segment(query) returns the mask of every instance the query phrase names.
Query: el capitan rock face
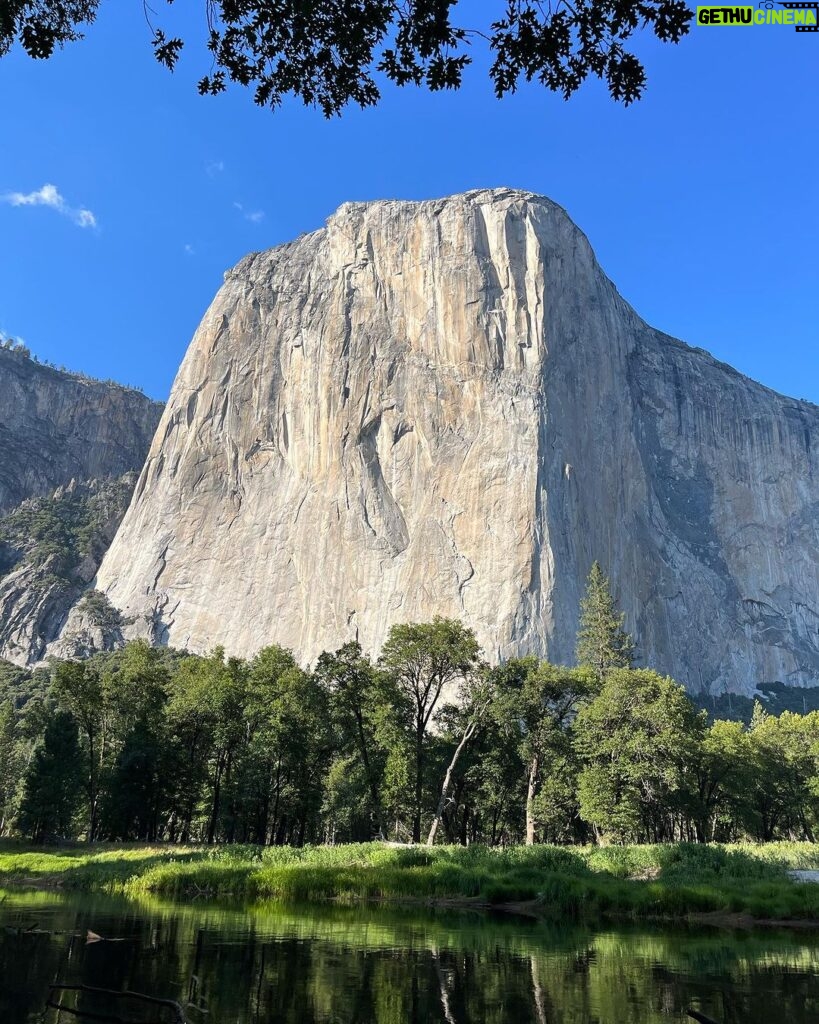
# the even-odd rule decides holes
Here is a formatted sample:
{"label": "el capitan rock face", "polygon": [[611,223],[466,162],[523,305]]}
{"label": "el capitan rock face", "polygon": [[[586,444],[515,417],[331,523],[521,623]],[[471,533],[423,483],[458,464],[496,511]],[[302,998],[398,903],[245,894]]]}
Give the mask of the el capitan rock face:
{"label": "el capitan rock face", "polygon": [[393,622],[457,616],[473,626],[490,659],[531,651],[559,662],[571,662],[583,581],[595,557],[609,573],[644,662],[672,674],[690,688],[750,690],[759,682],[819,683],[819,408],[774,393],[643,323],[602,273],[585,238],[558,206],[530,193],[499,188],[436,201],[346,204],[319,230],[269,252],[250,255],[229,273],[185,356],[128,511],[95,583],[131,623],[130,632],[200,651],[218,644],[244,656],[273,641],[293,649],[304,662],[354,636],[375,653]]}

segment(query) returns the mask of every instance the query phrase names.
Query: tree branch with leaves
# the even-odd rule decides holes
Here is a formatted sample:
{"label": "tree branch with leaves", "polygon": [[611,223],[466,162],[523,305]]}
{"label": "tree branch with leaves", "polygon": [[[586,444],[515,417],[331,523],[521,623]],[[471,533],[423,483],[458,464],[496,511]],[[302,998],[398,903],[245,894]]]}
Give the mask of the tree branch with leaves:
{"label": "tree branch with leaves", "polygon": [[[384,83],[424,86],[433,91],[460,88],[478,44],[489,50],[489,77],[498,99],[515,92],[522,82],[535,82],[569,99],[590,76],[603,81],[613,99],[628,104],[642,96],[646,83],[646,69],[628,44],[641,31],[649,32],[662,42],[678,43],[689,31],[694,11],[682,0],[508,0],[485,25],[460,24],[456,0],[199,0],[207,28],[208,71],[198,79],[199,93],[216,95],[232,84],[250,89],[257,105],[275,109],[290,95],[332,117],[351,104],[366,108],[379,102]],[[57,47],[76,41],[92,23],[103,0],[9,0],[0,7],[0,57],[17,42],[34,58],[49,58]],[[155,58],[170,70],[176,68],[186,46],[183,36],[170,33],[158,23],[159,13],[144,3]]]}

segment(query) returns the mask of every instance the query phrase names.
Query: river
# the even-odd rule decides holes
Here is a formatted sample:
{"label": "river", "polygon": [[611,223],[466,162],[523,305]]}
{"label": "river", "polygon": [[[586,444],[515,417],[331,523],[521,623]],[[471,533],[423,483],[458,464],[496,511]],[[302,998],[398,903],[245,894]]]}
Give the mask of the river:
{"label": "river", "polygon": [[[279,1024],[646,1024],[684,1021],[686,1008],[695,1007],[723,1024],[811,1024],[819,1020],[819,936],[812,932],[752,931],[612,925],[577,927],[473,912],[425,912],[402,908],[270,905],[247,907],[161,903],[37,893],[8,893],[0,907],[0,1021],[4,1024],[67,1024],[72,1021],[173,1022],[174,1010],[134,999],[48,988],[56,984],[128,990],[180,1003],[190,1024]],[[49,999],[81,1012],[80,1016],[45,1007]]]}

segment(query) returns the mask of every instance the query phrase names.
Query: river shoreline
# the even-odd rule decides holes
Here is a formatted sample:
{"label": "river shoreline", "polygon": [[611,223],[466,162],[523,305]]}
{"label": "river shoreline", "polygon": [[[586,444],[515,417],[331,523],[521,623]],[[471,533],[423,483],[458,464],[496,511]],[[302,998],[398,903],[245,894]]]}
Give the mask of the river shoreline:
{"label": "river shoreline", "polygon": [[[347,906],[362,905],[426,909],[435,911],[474,912],[480,914],[501,915],[539,921],[552,921],[559,911],[536,900],[496,903],[477,897],[412,898],[408,897],[369,897],[353,900],[329,897],[323,900],[315,900],[316,904],[333,904]],[[790,929],[798,931],[814,931],[819,929],[819,919],[783,919],[754,917],[748,914],[720,912],[691,913],[681,917],[666,915],[644,915],[637,918],[632,914],[612,910],[601,915],[605,920],[613,922],[634,922],[666,924],[693,924],[734,931],[749,931],[753,929]],[[0,888],[20,892],[80,893],[104,895],[111,893],[105,890],[66,888],[59,878],[18,878],[2,881]],[[234,894],[224,892],[210,899],[222,906],[242,905],[246,902]],[[193,903],[204,897],[195,895],[186,899],[175,896],[174,901]],[[291,901],[261,900],[256,905],[279,902],[286,904]]]}
{"label": "river shoreline", "polygon": [[0,843],[0,888],[119,894],[128,897],[157,896],[183,902],[213,900],[245,903],[290,902],[376,903],[499,913],[532,918],[648,920],[689,922],[732,927],[819,928],[819,887],[791,877],[789,873],[819,870],[819,845],[804,843],[722,846],[680,844],[634,847],[580,848],[537,846],[500,850],[478,847],[397,847],[373,843],[339,847],[285,848],[122,845],[79,846],[49,851]]}

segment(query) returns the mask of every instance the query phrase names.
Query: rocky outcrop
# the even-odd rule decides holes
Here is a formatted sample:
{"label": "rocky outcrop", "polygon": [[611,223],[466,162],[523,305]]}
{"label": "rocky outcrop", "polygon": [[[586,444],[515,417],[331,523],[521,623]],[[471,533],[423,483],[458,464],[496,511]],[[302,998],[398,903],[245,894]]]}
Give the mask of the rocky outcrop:
{"label": "rocky outcrop", "polygon": [[[64,657],[81,656],[122,643],[119,614],[109,606],[107,599],[88,590],[106,550],[114,536],[127,507],[136,479],[135,473],[116,480],[96,481],[59,488],[52,496],[28,499],[0,521],[0,658],[22,666],[39,662],[48,654]],[[69,628],[65,628],[69,610],[73,613]]]}
{"label": "rocky outcrop", "polygon": [[764,681],[819,683],[819,409],[779,395],[650,327],[628,306],[602,272],[586,239],[557,205],[531,193],[500,189],[419,203],[345,204],[320,230],[274,250],[247,257],[229,274],[188,349],[125,519],[100,569],[96,585],[131,622],[128,632],[200,651],[217,644],[244,656],[273,641],[292,648],[304,662],[354,636],[376,652],[393,622],[457,615],[474,627],[490,659],[532,650],[559,662],[571,662],[583,581],[594,558],[608,570],[644,661],[674,675],[692,689],[749,691]]}
{"label": "rocky outcrop", "polygon": [[123,628],[128,624],[121,614],[111,604],[105,595],[94,589],[86,589],[79,601],[73,604],[63,618],[63,625],[57,638],[46,647],[47,656],[62,659],[84,659],[98,652],[116,650],[124,646]]}
{"label": "rocky outcrop", "polygon": [[[95,575],[103,555],[122,518],[163,407],[135,390],[61,371],[33,360],[26,351],[0,347],[0,656],[22,666],[39,661],[64,629],[69,610],[79,602],[79,610],[87,606],[81,599]],[[113,644],[119,637],[84,620],[51,652],[66,655]]]}
{"label": "rocky outcrop", "polygon": [[140,470],[158,422],[163,406],[132,389],[64,372],[35,361],[25,353],[0,347],[0,515],[32,496],[47,495],[74,479],[81,481],[113,477]]}

